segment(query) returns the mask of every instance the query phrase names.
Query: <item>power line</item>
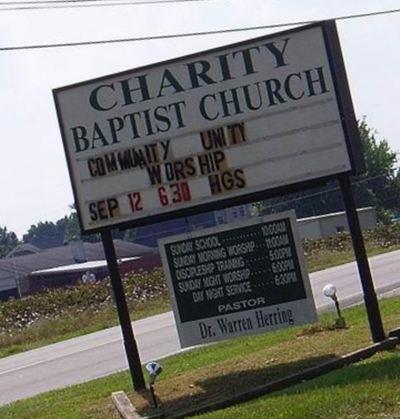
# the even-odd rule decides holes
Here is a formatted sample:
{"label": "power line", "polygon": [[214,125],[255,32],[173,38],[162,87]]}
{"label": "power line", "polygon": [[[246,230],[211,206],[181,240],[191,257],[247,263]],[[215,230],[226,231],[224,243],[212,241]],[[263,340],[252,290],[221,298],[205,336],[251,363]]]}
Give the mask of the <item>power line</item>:
{"label": "power line", "polygon": [[[311,21],[301,21],[285,23],[239,28],[209,31],[164,35],[147,36],[141,37],[127,38],[108,40],[74,42],[65,43],[29,45],[6,47],[0,47],[0,51],[17,51],[24,50],[43,49],[67,47],[86,46],[105,44],[132,42],[147,41],[165,39],[172,39],[177,38],[210,35],[239,32],[278,28],[283,27],[294,26],[315,23],[319,20],[313,20]],[[352,15],[340,16],[332,19],[337,20],[344,20],[369,17],[374,16],[399,13],[400,9],[389,10]]]}
{"label": "power line", "polygon": [[[134,1],[106,0],[66,0],[56,1],[26,1],[17,3],[13,2],[0,2],[0,11],[12,11],[35,10],[54,9],[77,8],[121,6],[134,6],[152,4],[184,3],[193,2],[199,2],[210,1],[208,0],[138,0]],[[3,7],[5,6],[13,6],[11,7]],[[16,4],[20,5],[22,6],[16,6]]]}
{"label": "power line", "polygon": [[[59,5],[71,3],[73,4],[82,3],[100,3],[105,2],[112,3],[121,1],[119,0],[43,0],[21,1],[0,1],[0,6],[5,6],[28,5],[36,5],[47,4],[45,5],[52,4]],[[136,2],[139,0],[130,0],[131,4]],[[185,0],[188,1],[200,1],[198,0]],[[186,1],[184,0],[174,0],[177,1]]]}

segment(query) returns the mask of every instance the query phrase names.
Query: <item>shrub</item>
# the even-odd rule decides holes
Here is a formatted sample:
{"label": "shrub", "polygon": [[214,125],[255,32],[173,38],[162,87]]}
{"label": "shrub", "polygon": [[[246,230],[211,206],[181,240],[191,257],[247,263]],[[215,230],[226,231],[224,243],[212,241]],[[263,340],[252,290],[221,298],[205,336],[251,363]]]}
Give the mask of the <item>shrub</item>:
{"label": "shrub", "polygon": [[[94,284],[80,284],[66,288],[48,289],[40,293],[28,296],[21,299],[11,300],[0,305],[0,333],[11,333],[34,324],[43,319],[57,319],[63,316],[79,313],[89,310],[96,312],[113,305],[111,284],[109,277]],[[126,296],[128,302],[138,301],[142,302],[162,296],[168,292],[162,269],[158,268],[150,272],[142,272],[127,274],[122,277]]]}

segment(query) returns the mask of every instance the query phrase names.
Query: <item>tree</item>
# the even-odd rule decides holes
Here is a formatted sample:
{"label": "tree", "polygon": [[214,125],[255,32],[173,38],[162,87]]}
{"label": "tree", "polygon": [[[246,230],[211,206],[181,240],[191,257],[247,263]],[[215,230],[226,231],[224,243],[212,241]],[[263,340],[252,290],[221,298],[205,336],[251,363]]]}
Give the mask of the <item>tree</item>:
{"label": "tree", "polygon": [[19,244],[19,240],[14,232],[9,232],[6,227],[1,227],[0,225],[0,256],[1,258],[5,256]]}
{"label": "tree", "polygon": [[44,249],[63,245],[66,225],[66,217],[62,218],[55,223],[46,221],[31,226],[28,231],[23,237],[23,243],[29,243],[42,249]]}
{"label": "tree", "polygon": [[66,217],[67,219],[67,223],[64,236],[64,243],[68,243],[75,240],[81,239],[81,233],[78,220],[77,213],[73,210],[70,215]]}
{"label": "tree", "polygon": [[359,124],[359,130],[363,146],[366,168],[366,172],[355,181],[355,191],[358,206],[374,205],[382,214],[385,211],[397,212],[400,206],[400,180],[398,171],[396,168],[397,159],[396,154],[390,147],[388,143],[385,139],[377,140],[376,135],[376,131],[368,127],[364,118]]}
{"label": "tree", "polygon": [[[70,215],[65,217],[66,221],[66,226],[64,239],[64,243],[68,243],[73,240],[82,240],[85,242],[97,242],[101,240],[100,234],[87,234],[83,235],[80,228],[77,213],[74,208],[74,205],[69,206],[72,210]],[[117,229],[112,230],[112,235],[114,239],[124,239],[125,231],[121,231]]]}
{"label": "tree", "polygon": [[68,243],[75,240],[82,240],[86,242],[97,242],[101,240],[100,235],[96,234],[82,235],[79,224],[77,212],[74,209],[72,205],[71,207],[72,211],[70,215],[66,217],[67,219],[67,224],[64,239],[64,243]]}
{"label": "tree", "polygon": [[[370,128],[364,118],[358,124],[366,165],[366,172],[362,175],[352,179],[356,202],[358,207],[373,206],[377,209],[378,220],[387,221],[388,210],[390,220],[391,214],[398,212],[400,205],[400,176],[396,167],[397,159],[396,154],[390,147],[386,140],[377,140],[376,131]],[[304,190],[294,194],[288,194],[262,202],[259,206],[261,214],[281,211],[294,208],[298,217],[305,217],[339,211],[344,209],[340,188],[335,180],[322,187]]]}

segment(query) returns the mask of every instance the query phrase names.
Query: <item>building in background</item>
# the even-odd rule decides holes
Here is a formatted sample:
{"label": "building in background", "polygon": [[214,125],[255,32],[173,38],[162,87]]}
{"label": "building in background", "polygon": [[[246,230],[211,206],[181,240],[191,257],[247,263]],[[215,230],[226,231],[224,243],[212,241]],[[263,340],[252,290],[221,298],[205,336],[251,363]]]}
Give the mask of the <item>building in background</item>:
{"label": "building in background", "polygon": [[158,239],[197,230],[214,227],[217,225],[243,220],[251,217],[251,204],[244,204],[246,205],[241,205],[195,215],[187,217],[158,223],[136,228],[136,234],[134,240],[137,243],[152,247],[157,247],[157,243]]}
{"label": "building in background", "polygon": [[[108,275],[103,246],[101,242],[91,243],[77,242],[68,245],[42,250],[21,247],[17,252],[13,251],[13,255],[0,260],[0,300],[5,300],[11,297],[23,296],[38,291],[43,288],[73,284],[81,280],[83,273],[89,270],[93,271],[98,279]],[[125,272],[136,269],[149,269],[153,266],[160,266],[159,256],[155,249],[142,245],[115,239],[114,244],[117,256],[121,261],[121,271]]]}
{"label": "building in background", "polygon": [[157,241],[161,238],[184,233],[195,230],[213,227],[217,224],[214,216],[214,212],[208,212],[192,216],[166,221],[135,228],[136,233],[134,239],[135,243],[136,243],[151,247],[158,247]]}
{"label": "building in background", "polygon": [[[308,238],[309,239],[314,239],[325,238],[344,231],[349,231],[349,228],[345,211],[344,212],[333,213],[299,219],[298,220],[299,232],[302,239]],[[371,207],[357,209],[357,212],[362,230],[375,228],[377,223],[375,208]]]}

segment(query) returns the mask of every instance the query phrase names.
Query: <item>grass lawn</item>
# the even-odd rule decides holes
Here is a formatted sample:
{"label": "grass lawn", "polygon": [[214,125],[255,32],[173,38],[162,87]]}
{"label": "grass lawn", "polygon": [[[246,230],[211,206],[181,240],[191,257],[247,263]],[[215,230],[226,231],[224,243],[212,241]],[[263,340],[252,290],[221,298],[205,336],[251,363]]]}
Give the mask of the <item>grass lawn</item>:
{"label": "grass lawn", "polygon": [[216,418],[221,419],[246,418],[297,418],[301,419],[308,418],[372,418],[400,418],[400,353],[398,349],[388,352],[380,353],[367,360],[333,372],[303,384],[239,405],[196,417],[207,419]]}
{"label": "grass lawn", "polygon": [[[343,311],[349,328],[332,330],[333,316],[329,314],[325,315],[318,324],[302,328],[292,328],[266,334],[231,340],[198,349],[162,360],[164,371],[156,385],[156,392],[167,411],[172,414],[190,408],[222,400],[237,393],[302,370],[368,345],[371,341],[364,308],[360,306]],[[400,350],[394,350],[377,355],[366,361],[345,368],[278,393],[274,393],[251,402],[206,415],[217,418],[271,418],[312,418],[327,417],[360,418],[393,417],[400,416]],[[117,418],[110,400],[111,391],[125,390],[143,412],[147,409],[147,394],[142,395],[132,392],[128,374],[124,372],[84,384],[44,394],[31,399],[20,401],[0,409],[0,418]],[[386,330],[400,326],[400,299],[393,298],[381,301],[381,310]]]}
{"label": "grass lawn", "polygon": [[[307,265],[309,273],[310,273],[325,269],[343,264],[354,261],[355,259],[354,253],[352,249],[348,249],[340,251],[329,250],[321,249],[317,254],[313,254],[307,261]],[[373,257],[385,253],[393,251],[399,250],[400,246],[393,246],[384,248],[382,247],[372,246],[367,243],[366,246],[368,257]]]}

